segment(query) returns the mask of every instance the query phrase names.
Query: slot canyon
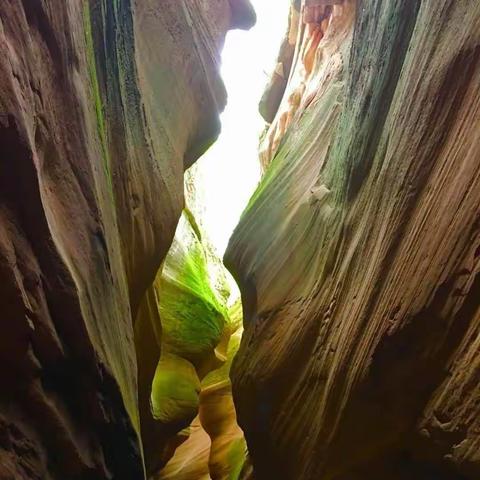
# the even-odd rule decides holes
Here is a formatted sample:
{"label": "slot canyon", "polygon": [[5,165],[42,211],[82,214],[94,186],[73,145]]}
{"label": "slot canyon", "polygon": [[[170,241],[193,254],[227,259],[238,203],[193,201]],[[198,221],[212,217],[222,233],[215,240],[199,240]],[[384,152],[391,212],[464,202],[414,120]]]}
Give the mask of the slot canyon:
{"label": "slot canyon", "polygon": [[[200,183],[202,160],[218,139],[228,93],[221,76],[222,52],[229,31],[254,29],[257,15],[249,0],[0,0],[0,480],[480,480],[480,2],[476,0],[288,0],[283,37],[262,97],[252,100],[264,120],[254,160],[262,174],[229,240],[224,256],[218,253],[204,223],[206,186]],[[229,148],[234,153],[245,140],[241,126]],[[209,182],[228,182],[220,174]]]}

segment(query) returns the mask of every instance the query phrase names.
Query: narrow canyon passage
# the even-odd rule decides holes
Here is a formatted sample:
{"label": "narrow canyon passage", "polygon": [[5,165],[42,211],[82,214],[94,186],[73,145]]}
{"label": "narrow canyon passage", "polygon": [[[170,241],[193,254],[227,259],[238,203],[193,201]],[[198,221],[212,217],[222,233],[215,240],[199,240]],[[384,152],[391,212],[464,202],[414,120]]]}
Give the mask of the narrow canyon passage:
{"label": "narrow canyon passage", "polygon": [[0,480],[479,480],[480,465],[480,2],[471,0],[3,0],[0,11]]}

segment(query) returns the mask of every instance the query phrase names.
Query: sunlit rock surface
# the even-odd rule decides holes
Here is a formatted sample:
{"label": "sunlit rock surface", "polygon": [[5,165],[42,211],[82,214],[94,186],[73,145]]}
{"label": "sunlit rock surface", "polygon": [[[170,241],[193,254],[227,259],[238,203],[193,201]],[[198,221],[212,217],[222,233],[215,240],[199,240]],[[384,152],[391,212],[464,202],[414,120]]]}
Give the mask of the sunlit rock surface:
{"label": "sunlit rock surface", "polygon": [[198,404],[199,416],[194,420],[189,428],[180,433],[188,436],[187,440],[177,448],[172,458],[161,472],[158,478],[162,480],[173,479],[193,480],[206,478],[216,480],[245,480],[250,478],[248,474],[250,465],[247,459],[247,449],[243,433],[237,423],[229,376],[231,364],[240,344],[242,332],[241,324],[242,316],[240,301],[229,309],[229,324],[226,330],[227,341],[225,345],[223,364],[209,373],[202,381]]}
{"label": "sunlit rock surface", "polygon": [[176,450],[174,455],[163,469],[157,478],[164,480],[191,480],[195,479],[202,480],[211,480],[210,472],[208,463],[210,452],[211,443],[210,438],[202,426],[197,416],[190,426],[186,430],[181,433],[185,435],[184,442]]}
{"label": "sunlit rock surface", "polygon": [[[149,316],[155,333],[153,340],[159,353],[152,377],[140,391],[142,429],[145,451],[149,460],[146,467],[150,473],[155,473],[172,455],[179,439],[176,434],[188,426],[197,415],[199,410],[200,383],[207,373],[221,366],[225,359],[223,343],[229,339],[230,324],[227,307],[228,289],[217,290],[213,285],[223,283],[217,279],[211,282],[209,272],[217,272],[214,259],[208,255],[199,227],[190,211],[185,210],[181,218],[171,247],[153,285],[153,310],[159,313],[157,317]],[[140,366],[140,375],[143,382],[143,373],[148,363]],[[142,340],[141,329],[137,328],[136,332],[140,341]],[[144,319],[141,315],[137,327],[141,326]],[[166,455],[159,455],[163,450]]]}
{"label": "sunlit rock surface", "polygon": [[[10,0],[0,2],[0,306],[3,318],[0,345],[0,479],[143,479],[148,456],[143,454],[140,418],[152,417],[149,405],[141,404],[143,390],[152,384],[160,353],[155,334],[161,335],[152,283],[172,241],[183,206],[183,171],[215,140],[219,130],[218,114],[225,105],[225,91],[218,72],[220,50],[228,28],[251,25],[253,17],[247,1],[125,0]],[[157,458],[164,454],[160,449],[151,453]]]}
{"label": "sunlit rock surface", "polygon": [[232,361],[238,350],[243,329],[239,328],[231,337],[228,348],[227,360],[224,366],[208,375],[203,382],[200,397],[200,418],[204,428],[210,436],[211,442],[209,461],[209,468],[212,479],[225,480],[237,480],[246,478],[245,473],[248,466],[246,442],[242,431],[238,425],[232,395],[232,390],[229,375]]}
{"label": "sunlit rock surface", "polygon": [[248,467],[246,445],[242,430],[238,427],[229,376],[231,364],[240,344],[243,317],[240,299],[234,300],[227,281],[225,268],[216,254],[202,225],[203,192],[195,180],[199,172],[194,166],[187,172],[185,182],[187,206],[180,221],[171,247],[154,283],[159,323],[155,325],[161,353],[150,388],[143,393],[150,396],[142,401],[151,404],[154,422],[141,421],[145,452],[164,451],[162,456],[147,455],[157,463],[148,462],[147,467],[154,474],[166,463],[155,478],[195,480],[206,478],[216,480],[242,480],[247,478],[244,473]]}
{"label": "sunlit rock surface", "polygon": [[480,3],[467,0],[366,0],[358,3],[308,0],[295,2],[287,43],[296,49],[291,61],[290,47],[285,47],[271,87],[262,100],[262,112],[271,124],[262,142],[262,162],[267,171],[231,240],[225,259],[241,285],[245,315],[245,334],[232,369],[233,389],[240,425],[244,430],[257,479],[332,480],[447,480],[480,478],[480,18]]}

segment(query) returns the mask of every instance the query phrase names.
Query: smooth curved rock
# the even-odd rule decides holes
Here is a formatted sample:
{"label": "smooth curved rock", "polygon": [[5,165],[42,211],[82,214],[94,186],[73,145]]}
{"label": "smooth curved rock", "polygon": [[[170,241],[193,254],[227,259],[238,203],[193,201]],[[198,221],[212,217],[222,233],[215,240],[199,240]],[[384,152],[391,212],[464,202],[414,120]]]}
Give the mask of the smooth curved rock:
{"label": "smooth curved rock", "polygon": [[212,479],[219,480],[238,480],[244,478],[243,473],[248,462],[247,457],[247,448],[243,432],[238,425],[229,376],[232,361],[238,350],[242,334],[242,329],[238,329],[231,337],[228,348],[228,359],[224,366],[208,375],[202,383],[202,389],[200,395],[200,420],[211,440],[209,460],[209,469]]}
{"label": "smooth curved rock", "polygon": [[[480,4],[470,1],[428,0],[422,1],[370,0],[361,2],[356,12],[353,2],[302,2],[298,15],[299,23],[295,57],[283,100],[264,140],[262,158],[267,171],[230,241],[225,260],[241,286],[245,315],[245,333],[232,370],[233,390],[240,426],[244,430],[257,479],[334,480],[476,479],[480,477],[479,391],[480,263]],[[326,24],[307,8],[331,3]]]}
{"label": "smooth curved rock", "polygon": [[[149,377],[158,362],[153,326],[157,319],[149,289],[170,246],[183,205],[183,172],[218,136],[218,115],[225,105],[225,92],[218,73],[219,55],[228,28],[253,22],[247,1],[125,0],[9,0],[0,2],[0,305],[3,320],[0,341],[0,477],[7,479],[143,479],[144,475],[137,382]],[[140,302],[142,306],[136,331],[137,351],[134,342],[134,326]]]}
{"label": "smooth curved rock", "polygon": [[208,461],[210,453],[210,438],[203,428],[198,417],[192,423],[188,429],[188,435],[186,440],[176,449],[175,454],[165,467],[162,470],[158,478],[162,480],[212,480],[209,469]]}

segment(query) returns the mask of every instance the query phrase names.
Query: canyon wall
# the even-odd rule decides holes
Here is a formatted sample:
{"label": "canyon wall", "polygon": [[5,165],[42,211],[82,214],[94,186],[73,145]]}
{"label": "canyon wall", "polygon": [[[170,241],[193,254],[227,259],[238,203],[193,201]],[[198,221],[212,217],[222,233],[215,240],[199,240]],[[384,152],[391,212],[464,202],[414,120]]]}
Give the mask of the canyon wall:
{"label": "canyon wall", "polygon": [[480,479],[480,3],[472,0],[304,0],[293,2],[288,36],[283,44],[275,73],[260,106],[269,126],[262,138],[261,159],[265,174],[230,242],[225,261],[241,286],[246,328],[232,371],[233,390],[239,422],[245,433],[256,479],[329,480],[449,480]]}
{"label": "canyon wall", "polygon": [[0,344],[0,475],[1,480],[38,479],[142,479],[164,453],[165,440],[144,451],[141,433],[154,419],[149,405],[141,404],[146,390],[151,388],[161,349],[152,333],[160,324],[158,307],[152,301],[154,279],[171,243],[183,208],[183,172],[215,139],[219,131],[218,115],[225,105],[226,94],[218,73],[220,52],[227,29],[251,26],[255,17],[247,0],[140,0],[4,0],[0,4],[0,306],[2,313]]}

